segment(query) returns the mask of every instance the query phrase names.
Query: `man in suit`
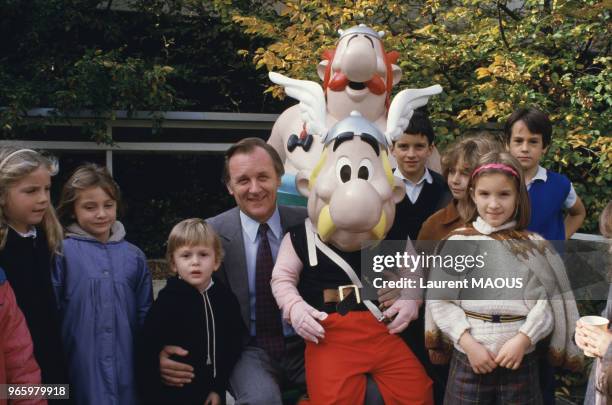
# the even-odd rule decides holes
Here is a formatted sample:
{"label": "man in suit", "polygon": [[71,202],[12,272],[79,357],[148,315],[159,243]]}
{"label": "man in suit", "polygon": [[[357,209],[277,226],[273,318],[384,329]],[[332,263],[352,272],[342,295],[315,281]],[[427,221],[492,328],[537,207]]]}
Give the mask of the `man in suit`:
{"label": "man in suit", "polygon": [[[281,387],[304,384],[304,342],[282,318],[269,286],[272,268],[282,239],[287,229],[304,221],[307,213],[303,207],[276,206],[276,193],[283,171],[282,162],[273,148],[258,138],[247,138],[232,146],[226,154],[224,180],[230,194],[234,196],[238,206],[207,220],[220,235],[226,255],[223,265],[217,275],[219,280],[229,286],[239,301],[243,320],[249,332],[244,338],[245,348],[230,379],[232,393],[238,404],[281,404]],[[262,247],[265,251],[269,246],[269,269],[262,265]],[[264,280],[257,279],[263,273]]]}
{"label": "man in suit", "polygon": [[[230,387],[237,404],[281,405],[281,389],[293,386],[305,386],[304,371],[304,342],[282,318],[270,288],[271,271],[282,239],[288,229],[303,222],[307,215],[304,207],[277,206],[276,195],[284,169],[280,158],[274,149],[259,138],[246,138],[233,145],[225,154],[224,181],[230,194],[235,198],[237,206],[207,220],[220,236],[225,254],[223,264],[215,275],[215,280],[228,286],[237,298],[240,305],[242,318],[248,332],[243,338],[245,348],[230,378]],[[193,376],[193,368],[176,360],[188,353],[180,347],[166,346],[160,354],[160,369],[163,382],[171,386],[181,386],[190,382]],[[369,377],[365,403],[371,405],[382,404],[382,398],[373,380]]]}

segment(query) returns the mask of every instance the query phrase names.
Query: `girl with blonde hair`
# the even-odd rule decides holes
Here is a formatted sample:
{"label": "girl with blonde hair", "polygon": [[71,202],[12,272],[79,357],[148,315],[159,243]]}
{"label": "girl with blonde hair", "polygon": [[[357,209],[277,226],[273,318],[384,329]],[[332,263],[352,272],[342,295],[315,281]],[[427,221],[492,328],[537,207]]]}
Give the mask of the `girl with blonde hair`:
{"label": "girl with blonde hair", "polygon": [[43,383],[67,383],[61,344],[57,307],[53,292],[51,277],[52,257],[60,251],[62,232],[50,200],[51,177],[58,172],[57,160],[30,149],[6,148],[0,149],[0,267],[4,270],[15,293],[18,305],[24,315],[34,343],[34,355],[41,368]]}

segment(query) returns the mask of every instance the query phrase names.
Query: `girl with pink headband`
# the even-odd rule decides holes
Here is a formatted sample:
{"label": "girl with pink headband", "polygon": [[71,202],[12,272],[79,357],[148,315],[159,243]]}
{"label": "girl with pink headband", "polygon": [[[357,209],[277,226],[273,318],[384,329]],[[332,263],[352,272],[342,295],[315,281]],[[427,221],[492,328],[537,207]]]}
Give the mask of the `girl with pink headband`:
{"label": "girl with pink headband", "polygon": [[490,169],[488,170],[495,169],[509,173],[516,178],[520,178],[520,176],[516,170],[511,166],[506,164],[500,163],[488,163],[490,164],[485,164],[478,167],[472,173],[471,177],[475,177],[479,173],[485,170]]}
{"label": "girl with pink headband", "polygon": [[[539,341],[549,337],[549,359],[552,365],[565,367],[576,370],[581,368],[581,354],[571,339],[573,327],[579,316],[563,263],[554,249],[539,235],[525,230],[529,222],[530,204],[520,163],[507,152],[491,152],[482,156],[469,181],[469,201],[459,209],[468,226],[453,231],[439,247],[438,255],[457,251],[456,241],[470,241],[470,254],[483,255],[484,265],[476,271],[455,269],[459,279],[470,283],[453,290],[451,294],[428,291],[426,309],[426,344],[433,362],[442,363],[452,354],[444,404],[488,403],[538,404],[543,402],[539,385],[538,358],[534,348]],[[476,288],[473,280],[505,280],[505,284]],[[447,279],[449,273],[434,267],[429,272],[430,280]]]}

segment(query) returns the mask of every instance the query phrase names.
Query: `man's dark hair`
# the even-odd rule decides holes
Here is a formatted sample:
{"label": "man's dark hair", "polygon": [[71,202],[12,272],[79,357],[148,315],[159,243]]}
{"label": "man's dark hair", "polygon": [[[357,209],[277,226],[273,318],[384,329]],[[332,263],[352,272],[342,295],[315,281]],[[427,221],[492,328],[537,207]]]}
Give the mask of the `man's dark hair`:
{"label": "man's dark hair", "polygon": [[223,183],[228,184],[230,180],[229,169],[229,160],[236,154],[248,154],[253,152],[257,148],[261,148],[267,152],[273,163],[274,169],[279,178],[284,174],[284,165],[277,151],[270,145],[261,139],[254,137],[247,138],[244,138],[233,145],[225,152],[225,158],[223,176]]}
{"label": "man's dark hair", "polygon": [[532,134],[539,134],[542,136],[543,146],[548,147],[551,141],[552,131],[552,126],[551,122],[546,114],[540,110],[532,107],[527,108],[519,108],[512,113],[506,122],[504,132],[504,142],[509,145],[512,132],[512,128],[515,123],[522,120]]}
{"label": "man's dark hair", "polygon": [[434,143],[435,137],[434,131],[431,123],[428,117],[427,111],[422,109],[416,109],[413,114],[411,118],[408,126],[404,132],[405,134],[414,135],[424,135],[427,139],[430,146]]}

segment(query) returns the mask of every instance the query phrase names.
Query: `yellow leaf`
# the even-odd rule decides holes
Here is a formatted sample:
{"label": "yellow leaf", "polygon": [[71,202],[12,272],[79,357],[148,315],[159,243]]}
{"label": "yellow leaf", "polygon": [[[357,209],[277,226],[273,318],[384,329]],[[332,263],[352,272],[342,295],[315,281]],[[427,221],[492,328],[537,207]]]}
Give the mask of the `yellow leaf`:
{"label": "yellow leaf", "polygon": [[481,67],[477,69],[476,70],[477,79],[483,79],[481,78],[487,77],[491,75],[491,73],[488,68],[484,67]]}
{"label": "yellow leaf", "polygon": [[499,115],[499,105],[493,100],[489,99],[485,101],[486,111],[482,114],[481,121],[485,122],[486,121],[491,118],[493,118]]}

